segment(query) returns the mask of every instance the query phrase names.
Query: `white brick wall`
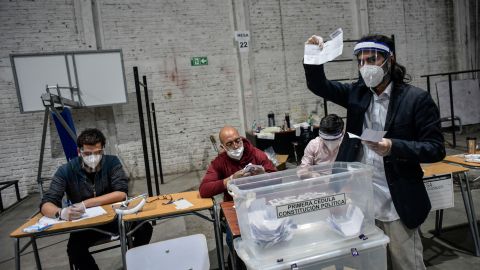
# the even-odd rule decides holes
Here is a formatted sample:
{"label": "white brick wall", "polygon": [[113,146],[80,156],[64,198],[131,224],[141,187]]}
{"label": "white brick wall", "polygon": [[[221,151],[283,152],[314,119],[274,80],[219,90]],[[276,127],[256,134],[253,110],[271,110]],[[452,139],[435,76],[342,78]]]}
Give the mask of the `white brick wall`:
{"label": "white brick wall", "polygon": [[[343,27],[345,38],[354,38],[359,25],[352,25],[352,18],[360,18],[351,1],[285,0],[234,0],[235,7],[244,6],[248,15],[234,14],[233,1],[165,0],[150,1],[132,0],[96,0],[101,37],[102,49],[123,49],[129,104],[113,106],[111,110],[91,109],[95,119],[84,119],[76,113],[79,130],[88,126],[97,126],[108,134],[110,141],[110,151],[119,155],[132,176],[145,176],[132,68],[138,65],[140,75],[147,75],[150,100],[156,104],[163,167],[166,174],[205,168],[214,156],[208,136],[215,133],[225,124],[242,127],[239,105],[239,60],[233,34],[234,30],[250,30],[251,46],[248,56],[248,71],[244,66],[243,71],[250,74],[246,87],[256,93],[248,92],[245,102],[246,108],[256,108],[258,115],[247,109],[247,119],[256,119],[260,124],[266,124],[268,111],[274,111],[280,124],[284,113],[289,111],[294,122],[301,122],[313,110],[320,99],[307,90],[302,67],[303,43],[312,34],[327,35],[338,27]],[[20,114],[9,58],[9,53],[45,52],[95,49],[96,40],[92,16],[98,16],[88,9],[93,5],[87,0],[9,1],[0,0],[0,117],[0,180],[21,179],[22,194],[34,190],[43,118],[43,113]],[[425,87],[425,82],[418,76],[428,73],[455,70],[454,40],[451,36],[454,26],[452,1],[420,1],[366,0],[369,31],[396,35],[398,61],[404,64],[418,86]],[[326,75],[330,78],[346,78],[358,76],[354,64],[329,64]],[[64,158],[51,159],[50,134],[48,134],[43,175],[51,175]],[[208,66],[192,67],[189,60],[195,56],[208,56]],[[7,203],[14,199],[13,190],[6,190],[2,196]],[[245,24],[247,29],[234,29],[234,18]],[[336,106],[329,106],[331,112],[345,113]],[[350,51],[346,45],[344,57],[350,57]],[[323,116],[323,110],[321,105],[318,112]]]}

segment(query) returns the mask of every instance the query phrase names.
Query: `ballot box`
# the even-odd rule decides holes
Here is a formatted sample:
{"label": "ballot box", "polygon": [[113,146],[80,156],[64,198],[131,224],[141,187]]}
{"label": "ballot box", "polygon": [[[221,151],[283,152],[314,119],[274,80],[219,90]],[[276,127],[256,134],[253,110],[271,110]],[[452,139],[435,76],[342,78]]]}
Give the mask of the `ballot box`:
{"label": "ballot box", "polygon": [[[388,240],[379,229],[375,227],[374,218],[372,180],[372,167],[361,163],[336,162],[331,164],[313,166],[306,169],[295,169],[243,178],[235,179],[229,182],[228,189],[234,199],[241,235],[237,244],[239,256],[245,256],[246,263],[263,267],[257,269],[267,269],[270,264],[279,266],[280,262],[295,262],[302,258],[311,263],[311,258],[324,259],[342,255],[343,250],[359,242],[359,248],[369,253],[383,252],[384,242]],[[376,242],[371,239],[381,239]]]}
{"label": "ballot box", "polygon": [[274,251],[270,251],[267,256],[263,255],[253,254],[246,243],[240,238],[234,239],[234,245],[237,255],[242,259],[248,270],[276,270],[283,269],[290,270],[294,269],[311,270],[378,270],[387,270],[387,258],[386,249],[389,239],[378,227],[369,237],[358,238],[349,239],[331,246],[324,246],[317,250],[312,250],[313,246],[306,249],[298,247],[296,251],[290,254],[278,254]]}

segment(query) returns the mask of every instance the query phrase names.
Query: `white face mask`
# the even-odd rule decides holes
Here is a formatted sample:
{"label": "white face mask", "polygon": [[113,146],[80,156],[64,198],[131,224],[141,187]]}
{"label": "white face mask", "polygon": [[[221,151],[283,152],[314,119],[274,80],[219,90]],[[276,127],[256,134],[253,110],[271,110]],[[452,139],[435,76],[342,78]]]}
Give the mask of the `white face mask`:
{"label": "white face mask", "polygon": [[387,62],[387,58],[384,63],[383,62],[381,66],[374,65],[370,65],[366,64],[361,67],[360,70],[361,75],[367,87],[371,87],[370,88],[378,86],[382,81],[385,75],[385,73],[382,67]]}
{"label": "white face mask", "polygon": [[82,156],[82,157],[84,164],[93,169],[95,169],[101,160],[103,155],[101,155],[95,154],[97,155]]}
{"label": "white face mask", "polygon": [[234,150],[227,150],[227,155],[231,158],[236,160],[240,160],[243,154],[244,149],[243,145],[238,148]]}
{"label": "white face mask", "polygon": [[343,140],[338,139],[336,140],[324,140],[324,145],[329,149],[327,150],[332,151],[339,147],[342,141]]}

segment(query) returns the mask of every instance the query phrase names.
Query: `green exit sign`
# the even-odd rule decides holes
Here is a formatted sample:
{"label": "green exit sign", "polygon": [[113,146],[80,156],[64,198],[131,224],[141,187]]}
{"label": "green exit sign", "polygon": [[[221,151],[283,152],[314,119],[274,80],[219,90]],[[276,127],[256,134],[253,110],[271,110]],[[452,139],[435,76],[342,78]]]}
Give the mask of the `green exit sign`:
{"label": "green exit sign", "polygon": [[207,57],[192,57],[191,60],[191,66],[197,66],[208,65],[208,61]]}

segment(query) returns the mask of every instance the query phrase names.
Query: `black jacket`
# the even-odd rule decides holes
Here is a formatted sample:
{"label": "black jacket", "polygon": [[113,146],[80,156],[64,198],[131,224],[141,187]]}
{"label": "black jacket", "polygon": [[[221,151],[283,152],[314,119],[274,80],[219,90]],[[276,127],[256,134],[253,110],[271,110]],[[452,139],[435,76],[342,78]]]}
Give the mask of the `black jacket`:
{"label": "black jacket", "polygon": [[[444,139],[440,129],[439,112],[437,107],[427,92],[410,84],[394,84],[391,95],[385,123],[386,138],[390,138],[392,142],[391,154],[383,158],[386,177],[395,208],[401,220],[407,227],[412,229],[417,227],[423,223],[431,209],[431,205],[422,180],[424,174],[419,163],[429,163],[441,161],[445,156]],[[318,66],[310,65],[304,65],[305,73],[308,87],[314,94],[318,95],[347,109],[347,118],[346,131],[360,135],[363,130],[364,116],[372,97],[372,93],[365,85],[361,79],[353,84],[344,84],[328,80],[325,76],[323,65]],[[362,145],[359,139],[351,139],[345,135],[337,157],[337,161],[356,161],[362,149]]]}
{"label": "black jacket", "polygon": [[116,191],[128,192],[128,178],[122,166],[118,157],[110,155],[104,155],[101,161],[101,169],[95,175],[94,185],[88,181],[85,171],[81,166],[81,159],[78,157],[74,158],[67,163],[61,166],[56,172],[52,179],[49,189],[44,195],[41,202],[40,207],[46,202],[50,202],[62,208],[62,198],[65,192],[69,200],[73,203],[77,203],[88,199],[94,197],[94,193],[93,189],[95,188],[96,196],[99,196]]}

